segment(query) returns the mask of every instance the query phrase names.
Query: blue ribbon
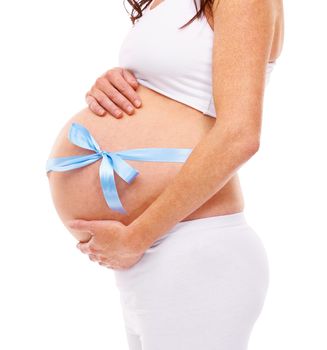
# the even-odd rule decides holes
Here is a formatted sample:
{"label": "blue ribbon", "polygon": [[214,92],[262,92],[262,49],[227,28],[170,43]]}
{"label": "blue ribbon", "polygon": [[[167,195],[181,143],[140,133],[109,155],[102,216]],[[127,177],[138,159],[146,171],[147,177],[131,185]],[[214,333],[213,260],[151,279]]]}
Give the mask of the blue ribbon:
{"label": "blue ribbon", "polygon": [[102,190],[107,204],[110,208],[125,215],[127,212],[123,207],[119,198],[114,178],[114,171],[124,180],[129,184],[135,179],[139,172],[123,160],[171,162],[184,162],[193,150],[189,148],[143,148],[112,152],[103,151],[86,128],[80,124],[76,123],[72,123],[68,136],[70,142],[82,148],[94,151],[96,153],[87,155],[52,158],[49,158],[46,163],[46,172],[53,171],[62,172],[86,166],[102,158],[99,169],[99,173]]}

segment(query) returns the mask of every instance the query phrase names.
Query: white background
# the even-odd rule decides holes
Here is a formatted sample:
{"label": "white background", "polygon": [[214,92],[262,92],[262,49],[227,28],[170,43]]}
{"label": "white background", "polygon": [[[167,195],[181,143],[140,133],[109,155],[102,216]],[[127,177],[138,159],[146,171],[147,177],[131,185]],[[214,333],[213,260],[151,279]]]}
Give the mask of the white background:
{"label": "white background", "polygon": [[[44,169],[47,156],[56,135],[67,119],[85,106],[84,95],[100,74],[118,64],[118,51],[122,38],[131,25],[122,0],[68,1],[10,0],[0,4],[0,28],[1,48],[0,61],[1,137],[1,231],[0,348],[8,350],[17,349],[117,349],[127,350],[119,299],[112,271],[93,263],[75,247],[76,241],[65,229],[58,217],[53,206]],[[326,350],[327,340],[324,334],[327,322],[326,249],[326,169],[326,77],[326,6],[324,1],[288,1],[284,2],[285,20],[285,35],[283,52],[272,74],[266,93],[261,145],[259,152],[241,168],[240,173],[246,204],[245,212],[248,220],[263,240],[270,262],[270,286],[264,308],[251,335],[249,350],[304,349]]]}

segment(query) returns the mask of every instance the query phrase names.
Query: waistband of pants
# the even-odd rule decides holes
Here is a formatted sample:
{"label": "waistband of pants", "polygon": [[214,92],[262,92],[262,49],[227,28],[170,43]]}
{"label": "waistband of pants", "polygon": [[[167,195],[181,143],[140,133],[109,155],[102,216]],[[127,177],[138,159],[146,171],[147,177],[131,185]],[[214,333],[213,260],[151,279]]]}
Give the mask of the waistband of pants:
{"label": "waistband of pants", "polygon": [[193,230],[200,229],[206,229],[232,226],[241,225],[248,225],[245,216],[244,211],[235,213],[222,215],[214,216],[196,219],[190,220],[182,221],[178,223],[173,227],[165,234],[158,239],[155,243],[162,240],[162,239],[171,234],[177,232]]}

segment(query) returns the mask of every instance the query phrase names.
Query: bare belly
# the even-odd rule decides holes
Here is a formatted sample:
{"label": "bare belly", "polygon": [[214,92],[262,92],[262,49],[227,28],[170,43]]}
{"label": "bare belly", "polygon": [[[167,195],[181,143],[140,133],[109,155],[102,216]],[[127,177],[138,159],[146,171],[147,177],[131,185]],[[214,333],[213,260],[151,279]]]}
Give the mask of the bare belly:
{"label": "bare belly", "polygon": [[[142,100],[142,107],[138,109],[131,116],[124,114],[122,118],[117,119],[108,114],[104,117],[99,117],[93,114],[88,108],[84,108],[68,120],[58,134],[48,158],[87,154],[93,152],[78,147],[69,142],[67,135],[72,122],[77,122],[86,127],[103,150],[112,151],[153,147],[194,148],[198,142],[202,139],[215,123],[215,118],[205,116],[200,112],[184,104],[178,102],[140,85],[137,91]],[[115,180],[119,198],[128,214],[122,214],[109,208],[105,201],[101,188],[99,176],[99,167],[101,160],[82,168],[63,172],[52,171],[48,173],[49,183],[54,204],[58,214],[63,222],[76,218],[89,220],[106,219],[117,220],[127,225],[137,217],[156,199],[182,167],[184,163],[163,162],[125,161],[138,170],[139,174],[130,185],[115,173]],[[243,199],[237,173],[228,183],[207,202],[182,221],[212,216],[234,213],[243,210]]]}

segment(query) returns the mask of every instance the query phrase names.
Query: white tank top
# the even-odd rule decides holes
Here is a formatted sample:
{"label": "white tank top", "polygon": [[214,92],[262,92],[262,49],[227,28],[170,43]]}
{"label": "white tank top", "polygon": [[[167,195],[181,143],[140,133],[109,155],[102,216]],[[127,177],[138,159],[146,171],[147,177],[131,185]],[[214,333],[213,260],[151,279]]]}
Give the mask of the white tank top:
{"label": "white tank top", "polygon": [[[119,66],[131,70],[140,84],[194,108],[212,117],[216,117],[216,113],[212,93],[212,60],[213,32],[205,16],[195,20],[190,24],[181,30],[177,29],[183,25],[195,15],[196,11],[193,0],[164,0],[151,10],[152,3],[144,10],[142,15],[129,30],[123,41],[119,51]],[[276,62],[267,63],[266,76],[266,84],[268,83],[270,74]],[[197,0],[199,10],[200,1]]]}

